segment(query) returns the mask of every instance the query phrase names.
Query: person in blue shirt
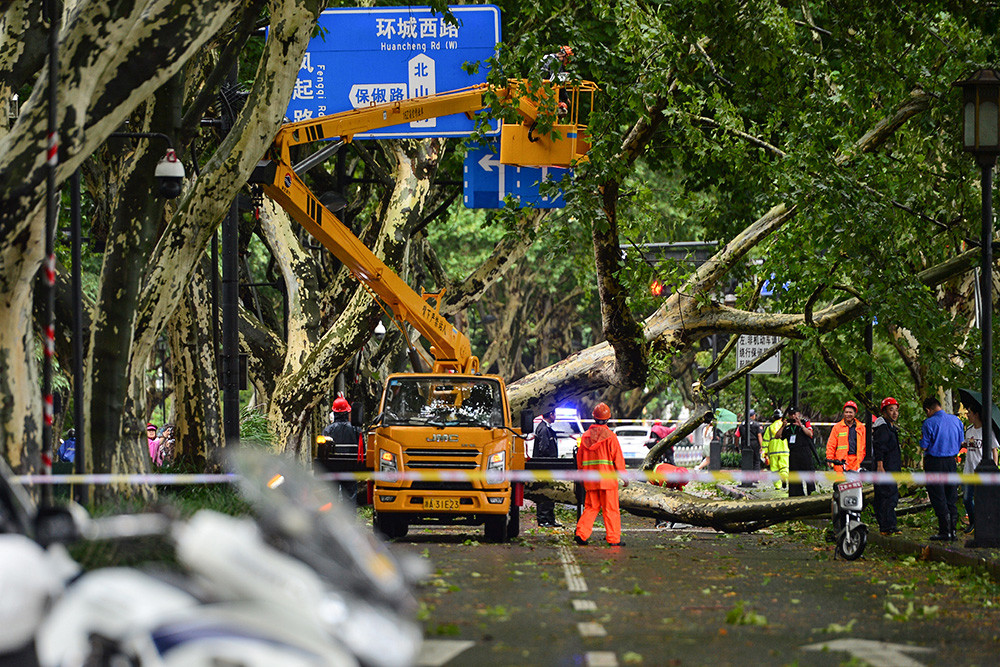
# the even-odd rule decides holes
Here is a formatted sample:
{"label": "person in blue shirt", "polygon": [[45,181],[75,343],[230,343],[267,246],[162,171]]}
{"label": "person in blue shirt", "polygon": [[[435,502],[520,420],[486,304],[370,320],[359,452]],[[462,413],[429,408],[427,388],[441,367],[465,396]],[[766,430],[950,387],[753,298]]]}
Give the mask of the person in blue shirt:
{"label": "person in blue shirt", "polygon": [[74,429],[69,429],[67,436],[58,449],[57,453],[59,461],[70,462],[74,462],[75,458],[75,443],[76,441]]}
{"label": "person in blue shirt", "polygon": [[[964,430],[962,422],[955,416],[945,412],[936,398],[930,397],[923,401],[923,407],[926,417],[923,423],[920,445],[923,451],[923,468],[926,473],[957,473],[956,458],[964,440]],[[930,537],[931,540],[944,541],[955,541],[958,520],[957,503],[957,484],[926,484],[928,496],[937,518],[939,527],[938,533]]]}

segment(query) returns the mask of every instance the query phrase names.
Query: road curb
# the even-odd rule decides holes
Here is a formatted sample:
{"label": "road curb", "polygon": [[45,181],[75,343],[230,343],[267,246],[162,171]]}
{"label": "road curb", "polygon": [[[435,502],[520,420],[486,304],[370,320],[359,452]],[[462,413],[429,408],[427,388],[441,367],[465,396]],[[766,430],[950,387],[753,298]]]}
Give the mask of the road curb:
{"label": "road curb", "polygon": [[951,547],[919,542],[895,536],[884,536],[875,531],[871,531],[868,536],[871,543],[899,555],[913,555],[919,560],[940,562],[959,567],[967,567],[985,570],[994,581],[1000,583],[1000,562],[993,558],[968,553],[965,547]]}

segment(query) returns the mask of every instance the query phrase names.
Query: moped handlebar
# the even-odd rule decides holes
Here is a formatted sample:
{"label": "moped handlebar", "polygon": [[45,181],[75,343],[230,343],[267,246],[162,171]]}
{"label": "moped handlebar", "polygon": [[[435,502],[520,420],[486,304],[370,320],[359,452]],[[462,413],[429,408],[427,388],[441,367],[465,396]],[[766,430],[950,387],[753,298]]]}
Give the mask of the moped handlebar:
{"label": "moped handlebar", "polygon": [[842,465],[840,466],[846,465],[846,461],[842,459],[826,459],[826,463],[834,465]]}

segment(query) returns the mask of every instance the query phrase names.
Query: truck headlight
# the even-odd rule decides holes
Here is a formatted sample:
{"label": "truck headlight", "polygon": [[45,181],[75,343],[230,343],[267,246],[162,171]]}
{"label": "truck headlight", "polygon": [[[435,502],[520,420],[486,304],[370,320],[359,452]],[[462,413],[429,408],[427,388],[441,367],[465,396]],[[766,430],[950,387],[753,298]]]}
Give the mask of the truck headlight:
{"label": "truck headlight", "polygon": [[380,461],[380,472],[396,472],[398,469],[396,455],[384,449],[380,451],[379,459]]}
{"label": "truck headlight", "polygon": [[489,470],[505,470],[505,451],[500,451],[489,456],[487,468]]}

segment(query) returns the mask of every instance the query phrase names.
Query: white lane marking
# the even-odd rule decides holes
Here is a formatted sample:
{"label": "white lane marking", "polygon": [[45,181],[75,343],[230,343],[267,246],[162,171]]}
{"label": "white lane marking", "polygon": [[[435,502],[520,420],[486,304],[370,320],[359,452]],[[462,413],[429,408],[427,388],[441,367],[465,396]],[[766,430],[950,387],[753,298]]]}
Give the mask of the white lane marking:
{"label": "white lane marking", "polygon": [[618,667],[616,655],[614,652],[601,651],[587,652],[585,655],[587,667]]}
{"label": "white lane marking", "polygon": [[803,646],[802,650],[815,651],[840,651],[849,653],[853,657],[873,667],[923,667],[921,663],[907,656],[904,652],[919,653],[932,653],[933,649],[872,640],[849,638],[844,638],[832,641]]}
{"label": "white lane marking", "polygon": [[463,640],[424,639],[416,664],[420,667],[440,667],[446,664],[461,653],[475,645],[475,641]]}
{"label": "white lane marking", "polygon": [[587,592],[587,585],[582,576],[580,568],[568,547],[561,545],[558,549],[563,566],[567,584],[567,587],[570,592]]}
{"label": "white lane marking", "polygon": [[[558,549],[566,578],[568,590],[572,592],[587,592],[587,586],[575,557],[570,549],[562,544]],[[606,651],[594,651],[585,653],[585,660],[588,667],[618,667],[616,652]],[[603,625],[596,622],[577,622],[577,628],[581,638],[606,637],[607,633]],[[575,611],[596,611],[596,604],[593,600],[573,599],[572,603]]]}
{"label": "white lane marking", "polygon": [[579,633],[583,637],[603,637],[607,635],[605,628],[600,623],[594,622],[578,622],[577,625]]}

